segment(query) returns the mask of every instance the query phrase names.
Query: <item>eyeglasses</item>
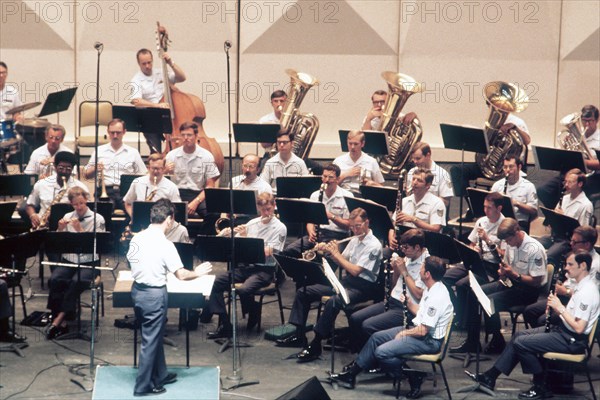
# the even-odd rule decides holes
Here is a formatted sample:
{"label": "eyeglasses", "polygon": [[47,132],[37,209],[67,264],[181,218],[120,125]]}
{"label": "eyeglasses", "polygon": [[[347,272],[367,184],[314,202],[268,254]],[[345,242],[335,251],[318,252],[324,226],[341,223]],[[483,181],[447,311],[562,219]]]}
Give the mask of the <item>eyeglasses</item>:
{"label": "eyeglasses", "polygon": [[258,165],[253,163],[251,164],[243,164],[242,167],[245,168],[254,168]]}
{"label": "eyeglasses", "polygon": [[358,230],[362,228],[364,226],[365,222],[361,222],[363,223],[352,225],[349,227],[354,230]]}
{"label": "eyeglasses", "polygon": [[385,100],[378,100],[376,101],[372,101],[372,104],[376,105],[379,104],[385,104]]}
{"label": "eyeglasses", "polygon": [[588,242],[586,241],[578,241],[570,240],[570,244],[573,245],[581,244],[586,243]]}
{"label": "eyeglasses", "polygon": [[278,139],[277,144],[278,145],[285,145],[290,143],[290,141],[289,140],[285,141],[279,141]]}
{"label": "eyeglasses", "polygon": [[66,166],[60,165],[56,167],[57,172],[58,171],[72,171],[73,167],[71,166]]}

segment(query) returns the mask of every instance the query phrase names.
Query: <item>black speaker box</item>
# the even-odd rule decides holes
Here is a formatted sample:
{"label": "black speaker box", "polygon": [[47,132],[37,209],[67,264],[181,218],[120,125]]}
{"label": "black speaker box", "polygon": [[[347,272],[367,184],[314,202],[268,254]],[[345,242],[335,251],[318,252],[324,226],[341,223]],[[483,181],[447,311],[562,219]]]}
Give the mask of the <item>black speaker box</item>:
{"label": "black speaker box", "polygon": [[331,400],[331,399],[315,375],[313,377],[307,380],[284,394],[275,400]]}

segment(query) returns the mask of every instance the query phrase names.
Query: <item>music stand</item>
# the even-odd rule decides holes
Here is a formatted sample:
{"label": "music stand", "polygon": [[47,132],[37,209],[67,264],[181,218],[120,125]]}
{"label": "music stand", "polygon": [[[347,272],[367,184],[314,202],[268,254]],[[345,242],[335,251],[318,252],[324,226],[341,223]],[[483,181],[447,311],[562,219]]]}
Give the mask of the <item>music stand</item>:
{"label": "music stand", "polygon": [[322,183],[321,177],[317,176],[301,176],[299,177],[280,177],[276,178],[276,188],[278,197],[282,198],[297,199],[309,199],[312,193],[319,190]]}
{"label": "music stand", "polygon": [[376,237],[385,243],[387,242],[388,234],[389,230],[394,228],[393,222],[386,208],[386,207],[368,200],[350,197],[344,197],[344,198],[349,209],[351,211],[359,207],[364,209],[367,213],[370,223],[370,227]]}
{"label": "music stand", "polygon": [[396,208],[396,203],[398,200],[398,190],[393,188],[387,187],[370,186],[364,185],[360,185],[359,189],[362,196],[365,199],[371,200],[377,203],[386,207],[390,212],[394,212]]}
{"label": "music stand", "polygon": [[576,228],[580,226],[578,220],[545,207],[541,206],[538,208],[540,208],[545,217],[544,223],[550,225],[552,229],[552,236],[563,239],[569,240],[573,232]]}
{"label": "music stand", "polygon": [[[78,262],[71,267],[77,268],[77,279],[80,284],[80,278],[81,268],[90,268],[95,271],[96,269],[101,270],[106,268],[91,266],[82,266],[79,260],[80,254],[93,254],[95,249],[95,254],[99,256],[112,252],[112,237],[110,232],[47,232],[45,239],[45,248],[47,252],[54,253],[74,253],[78,255]],[[73,339],[80,339],[89,341],[93,341],[93,332],[91,337],[81,331],[81,313],[78,312],[77,331],[72,334],[67,334],[60,337],[60,340]],[[91,306],[92,312],[92,321],[95,317],[96,307],[94,294],[96,289],[94,276],[93,275],[89,286],[92,291],[92,302]],[[58,263],[64,266],[70,266],[63,263]]]}
{"label": "music stand", "polygon": [[[46,234],[46,230],[42,230],[29,233],[29,232],[12,237],[0,240],[0,265],[10,265],[12,270],[8,275],[14,279],[17,273],[24,274],[27,271],[18,271],[16,263],[18,261],[25,260],[30,257],[36,257]],[[7,351],[14,352],[20,356],[25,357],[21,350],[29,345],[25,343],[10,343],[12,344],[0,346],[0,351]],[[15,287],[13,284],[12,291],[12,332],[15,333],[16,320],[15,303]]]}
{"label": "music stand", "polygon": [[[480,189],[474,188],[467,188],[468,195],[467,200],[475,218],[475,220],[486,215],[483,208],[483,204],[486,196],[492,192]],[[502,197],[502,214],[507,218],[511,218],[516,219],[513,206],[511,197],[510,197],[501,193]]]}
{"label": "music stand", "polygon": [[238,143],[275,143],[277,135],[281,128],[280,124],[270,124],[248,123],[233,123],[234,140]]}
{"label": "music stand", "polygon": [[582,171],[586,171],[586,168],[582,152],[577,151],[565,150],[532,145],[535,163],[537,168],[543,170],[550,170],[564,173],[574,168],[578,168]]}
{"label": "music stand", "polygon": [[[384,131],[374,131],[366,130],[363,131],[365,140],[365,144],[362,150],[366,153],[378,156],[381,155],[385,155],[389,154],[389,147],[387,135]],[[350,130],[339,130],[339,135],[341,147],[342,152],[348,152],[347,138]]]}
{"label": "music stand", "polygon": [[121,198],[124,198],[127,193],[128,192],[133,181],[138,178],[144,176],[142,175],[137,175],[123,174],[120,178],[120,183],[119,190]]}
{"label": "music stand", "polygon": [[[147,228],[150,224],[150,211],[155,202],[139,201],[134,201],[133,206],[131,228],[132,232],[137,232]],[[187,225],[187,202],[173,202],[175,209],[175,214],[174,216],[175,220],[183,225]]]}
{"label": "music stand", "polygon": [[68,109],[72,101],[77,90],[77,86],[73,88],[71,88],[49,94],[44,103],[40,112],[37,116],[38,118],[57,113],[64,111]]}
{"label": "music stand", "polygon": [[18,202],[7,202],[3,203],[0,203],[0,228],[8,227],[12,220],[12,216],[17,206]]}
{"label": "music stand", "polygon": [[[487,138],[482,129],[441,123],[440,125],[444,146],[447,149],[461,150],[461,190],[462,190],[464,179],[464,155],[465,151],[488,154],[488,145]],[[460,193],[459,216],[459,237],[462,237],[463,217],[463,199],[464,193]]]}
{"label": "music stand", "polygon": [[233,196],[233,202],[235,214],[257,215],[258,213],[256,205],[256,192],[252,190],[244,190],[224,188],[206,188],[205,190],[207,211],[211,213],[229,213],[230,207],[231,196]]}
{"label": "music stand", "polygon": [[455,239],[445,234],[424,230],[425,239],[425,243],[430,255],[439,257],[448,261],[449,264],[454,264],[461,261],[461,256],[455,245]]}
{"label": "music stand", "polygon": [[312,224],[316,225],[327,224],[328,220],[324,203],[309,200],[299,199],[277,198],[276,203],[280,219],[284,224],[295,223],[299,223],[301,228],[300,235],[300,253],[304,251],[303,243],[304,235],[304,228],[305,224]]}
{"label": "music stand", "polygon": [[153,133],[172,133],[171,111],[167,109],[152,107],[117,106],[116,104],[113,108],[113,118],[117,118],[122,119],[131,131],[137,131],[138,137],[138,152],[140,152],[141,141],[140,136],[140,132]]}
{"label": "music stand", "polygon": [[[469,271],[469,277],[470,287],[473,292],[478,303],[478,321],[480,323],[484,310],[489,317],[495,313],[493,302],[486,296],[478,282],[472,271]],[[460,393],[477,391],[477,390],[487,394],[493,397],[496,397],[494,391],[489,389],[478,382],[475,382],[474,384],[464,387],[458,389],[457,392]],[[480,332],[478,338],[478,342],[476,348],[476,369],[475,376],[479,375],[480,354],[479,341]]]}

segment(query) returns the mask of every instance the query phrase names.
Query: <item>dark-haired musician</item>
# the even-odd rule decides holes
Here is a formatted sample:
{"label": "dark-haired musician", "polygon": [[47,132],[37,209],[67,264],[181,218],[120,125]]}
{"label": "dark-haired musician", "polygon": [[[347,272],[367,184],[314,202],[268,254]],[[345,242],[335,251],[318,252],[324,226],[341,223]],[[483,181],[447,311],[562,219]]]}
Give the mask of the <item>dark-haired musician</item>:
{"label": "dark-haired musician", "polygon": [[295,136],[285,131],[278,132],[276,141],[278,153],[267,161],[260,176],[268,183],[276,190],[276,178],[281,177],[305,176],[309,174],[307,167],[304,161],[292,152],[292,144]]}
{"label": "dark-haired musician", "polygon": [[[150,50],[143,48],[136,53],[136,59],[140,69],[131,79],[130,84],[133,88],[131,96],[131,102],[134,106],[143,107],[150,107],[169,108],[169,104],[160,102],[164,94],[163,72],[161,68],[153,68],[153,55]],[[179,65],[175,64],[169,54],[165,52],[162,57],[172,70],[168,72],[170,84],[186,81],[186,75]],[[163,133],[144,133],[148,145],[152,153],[157,152],[161,152],[161,144],[163,137]]]}
{"label": "dark-haired musician", "polygon": [[452,182],[449,174],[446,170],[435,163],[432,158],[432,154],[430,145],[424,142],[417,142],[414,146],[412,154],[412,160],[415,165],[416,166],[409,170],[406,177],[407,193],[411,193],[412,189],[412,175],[419,169],[430,170],[434,177],[429,191],[435,195],[441,198],[447,208],[453,195]]}

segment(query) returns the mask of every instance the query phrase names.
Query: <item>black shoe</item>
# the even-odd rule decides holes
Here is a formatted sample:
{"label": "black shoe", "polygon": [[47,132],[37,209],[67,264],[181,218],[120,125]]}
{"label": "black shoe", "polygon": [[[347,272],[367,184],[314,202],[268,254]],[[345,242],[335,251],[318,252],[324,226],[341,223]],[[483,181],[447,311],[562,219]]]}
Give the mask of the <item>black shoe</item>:
{"label": "black shoe", "polygon": [[210,323],[214,314],[207,312],[203,311],[200,316],[198,320],[202,323]]}
{"label": "black shoe", "polygon": [[258,325],[260,313],[260,304],[257,302],[253,302],[253,303],[250,307],[249,313],[248,314],[247,331],[251,331],[252,329]]}
{"label": "black shoe", "polygon": [[418,399],[421,395],[421,386],[427,374],[425,372],[417,371],[411,371],[407,373],[409,382],[411,389],[406,395],[407,398],[412,399]]}
{"label": "black shoe", "polygon": [[69,332],[69,330],[68,326],[59,326],[51,325],[49,329],[47,330],[46,335],[46,339],[48,340],[52,340],[64,335]]}
{"label": "black shoe", "polygon": [[449,349],[449,353],[453,354],[460,353],[477,353],[477,349],[478,345],[481,351],[480,343],[473,344],[475,343],[469,343],[466,341],[459,345],[460,346],[452,347]]}
{"label": "black shoe", "polygon": [[214,339],[218,339],[225,338],[227,339],[232,337],[232,328],[228,326],[221,325],[217,330],[218,331],[210,332],[207,335],[207,339],[213,340]]}
{"label": "black shoe", "polygon": [[175,373],[168,373],[167,375],[162,381],[160,385],[161,387],[168,384],[171,384],[177,381],[177,374]]}
{"label": "black shoe", "polygon": [[302,348],[306,346],[307,345],[307,341],[305,336],[301,337],[295,334],[282,339],[277,339],[276,342],[276,346],[281,347],[293,347]]}
{"label": "black shoe", "polygon": [[353,372],[353,366],[350,369],[344,372],[337,374],[333,374],[329,377],[332,381],[338,383],[339,385],[348,389],[354,389],[356,382],[356,373]]}
{"label": "black shoe", "polygon": [[27,339],[26,337],[18,335],[18,334],[10,332],[6,332],[6,333],[0,335],[0,342],[17,343],[24,343]]}
{"label": "black shoe", "polygon": [[342,368],[342,372],[346,372],[350,370],[356,365],[356,361],[354,359],[353,361],[346,365]]}
{"label": "black shoe", "polygon": [[500,335],[493,337],[484,350],[485,355],[486,354],[498,354],[502,353],[506,345],[504,338]]}
{"label": "black shoe", "polygon": [[494,390],[495,385],[495,381],[488,376],[489,375],[483,374],[481,373],[476,375],[467,370],[464,370],[465,374],[471,378],[474,381],[478,383],[482,386],[492,391]]}
{"label": "black shoe", "polygon": [[553,397],[552,392],[543,385],[533,385],[528,391],[519,393],[518,398],[521,399],[535,400]]}
{"label": "black shoe", "polygon": [[146,392],[134,392],[134,396],[138,397],[141,396],[158,395],[162,394],[166,392],[166,389],[163,387],[156,387]]}
{"label": "black shoe", "polygon": [[307,347],[297,354],[297,362],[302,363],[310,362],[318,359],[322,352],[322,348],[320,344],[312,344]]}

